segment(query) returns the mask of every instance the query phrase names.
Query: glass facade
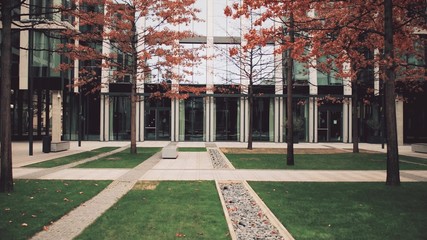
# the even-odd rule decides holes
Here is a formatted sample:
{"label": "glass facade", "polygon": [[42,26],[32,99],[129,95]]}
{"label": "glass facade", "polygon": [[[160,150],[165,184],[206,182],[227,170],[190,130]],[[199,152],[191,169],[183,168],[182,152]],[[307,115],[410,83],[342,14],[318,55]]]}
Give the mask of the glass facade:
{"label": "glass facade", "polygon": [[254,98],[253,103],[253,141],[274,141],[274,98],[266,97],[257,97],[259,98]]}
{"label": "glass facade", "polygon": [[[216,90],[212,96],[209,91],[198,96],[193,95],[186,100],[156,99],[145,97],[139,106],[140,113],[136,120],[144,140],[215,141],[245,141],[248,115],[247,76],[243,73],[243,69],[253,68],[253,81],[256,89],[253,105],[253,141],[283,141],[277,139],[286,139],[286,102],[282,90],[286,88],[286,83],[280,85],[281,77],[276,78],[277,68],[282,65],[273,54],[274,45],[270,44],[255,50],[254,55],[248,57],[257,65],[251,66],[229,56],[229,50],[236,47],[239,51],[243,32],[242,25],[250,25],[251,20],[232,19],[224,15],[224,8],[241,0],[201,0],[194,3],[194,7],[201,10],[197,15],[201,22],[194,21],[185,26],[171,26],[171,29],[192,30],[195,34],[193,41],[187,39],[181,45],[187,49],[201,49],[198,56],[204,56],[213,53],[213,57],[201,59],[198,65],[171,68],[174,73],[183,74],[179,80],[181,84],[189,84],[202,87],[208,85],[232,85],[241,87],[241,91],[236,91],[228,96]],[[62,90],[63,104],[62,114],[64,140],[77,140],[80,131],[83,140],[99,140],[126,141],[130,139],[131,105],[129,95],[129,76],[122,79],[109,79],[110,86],[104,93],[90,91],[101,82],[99,78],[91,85],[79,89],[72,87],[74,77],[71,72],[63,73],[56,71],[60,63],[68,60],[53,51],[62,41],[54,31],[31,29],[28,43],[31,48],[28,77],[34,81],[34,90],[32,97],[24,87],[20,89],[20,50],[21,39],[18,31],[13,32],[12,67],[12,119],[13,139],[26,139],[29,135],[29,103],[34,106],[33,127],[34,139],[40,139],[46,134],[50,134],[52,111],[52,90]],[[307,98],[321,98],[328,91],[334,90],[333,94],[344,96],[343,80],[336,77],[337,67],[330,63],[328,67],[331,71],[317,69],[317,86],[312,87],[326,91],[316,93],[308,92],[308,83],[312,80],[306,63],[294,62],[294,79],[296,84],[293,103],[295,140],[302,141],[317,138],[319,142],[330,141],[344,141],[344,131],[350,132],[351,112],[343,116],[343,103],[335,104],[324,104],[310,109]],[[427,115],[422,106],[426,101],[423,95],[416,95],[417,99],[405,102],[404,113],[405,142],[427,141],[425,126]],[[360,114],[360,141],[371,142],[378,142],[381,136],[381,99],[377,98],[368,105],[359,104]],[[69,0],[31,0],[30,17],[55,20],[58,15],[45,11],[50,7],[59,3],[69,4]],[[169,73],[156,64],[161,60],[156,55],[147,60],[147,65],[151,67],[144,83],[152,83],[158,85],[168,79]],[[86,72],[101,75],[98,62],[89,60],[79,62],[77,68],[91,70]],[[130,57],[116,50],[117,55],[115,60],[125,66],[130,64]],[[423,64],[421,59],[406,55],[409,64]],[[102,13],[103,7],[98,5],[80,7]],[[100,42],[83,42],[79,44],[96,46],[98,51],[102,51]],[[86,26],[81,27],[80,32],[91,31],[100,26]],[[325,56],[317,59],[318,63],[326,63],[330,58]],[[361,77],[371,83],[373,72]],[[140,94],[145,96],[153,92],[146,88]],[[145,26],[155,26],[159,23],[147,21]],[[101,128],[104,121],[105,136],[101,137]],[[271,20],[262,26],[266,27],[273,25]],[[122,70],[119,66],[111,71]]]}
{"label": "glass facade", "polygon": [[144,135],[146,140],[171,140],[171,99],[161,99],[149,98],[147,97],[144,102],[145,102],[145,124]]}
{"label": "glass facade", "polygon": [[109,113],[110,113],[109,122],[110,120],[110,135],[109,140],[130,140],[130,118],[131,113],[130,109],[131,105],[129,96],[111,96],[109,105],[110,105]]}
{"label": "glass facade", "polygon": [[239,116],[240,108],[240,103],[239,98],[233,97],[215,97],[214,99],[215,103],[214,108],[214,127],[215,131],[214,141],[237,141],[240,136],[240,114]]}
{"label": "glass facade", "polygon": [[200,97],[190,97],[187,99],[181,100],[179,106],[179,141],[205,141],[205,103],[204,98]]}
{"label": "glass facade", "polygon": [[317,59],[318,64],[324,64],[328,65],[327,68],[332,68],[327,70],[322,70],[318,69],[317,72],[317,81],[318,85],[342,85],[343,83],[341,78],[337,78],[336,75],[337,70],[333,63],[329,64],[328,61],[328,57],[324,56]]}

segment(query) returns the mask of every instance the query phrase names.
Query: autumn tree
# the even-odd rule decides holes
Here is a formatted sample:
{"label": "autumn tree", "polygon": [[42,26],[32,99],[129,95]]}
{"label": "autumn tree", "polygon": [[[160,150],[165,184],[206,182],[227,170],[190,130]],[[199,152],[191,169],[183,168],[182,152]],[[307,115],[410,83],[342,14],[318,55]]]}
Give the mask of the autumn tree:
{"label": "autumn tree", "polygon": [[[254,99],[257,97],[261,97],[262,93],[255,92],[254,89],[257,85],[274,84],[274,74],[281,61],[275,60],[274,51],[274,45],[272,42],[268,42],[261,44],[255,44],[248,46],[244,43],[248,40],[237,37],[229,36],[232,41],[231,46],[227,46],[226,48],[218,47],[219,53],[226,59],[228,64],[232,66],[227,68],[226,73],[227,78],[222,80],[228,83],[238,86],[240,92],[244,94],[248,101],[248,142],[247,149],[253,149],[254,121]],[[252,16],[244,17],[242,19],[242,24],[238,31],[248,34],[259,31],[259,27],[254,25],[253,17],[256,13],[251,13]],[[237,16],[232,16],[231,8],[227,7],[224,12],[227,17],[239,18]]]}
{"label": "autumn tree", "polygon": [[[306,29],[301,28],[301,23],[309,22],[308,13],[310,9],[307,1],[300,1],[287,0],[279,2],[273,1],[244,1],[239,4],[236,3],[226,9],[225,14],[236,18],[248,16],[252,12],[258,13],[253,16],[254,25],[259,27],[259,31],[249,31],[249,33],[244,35],[246,42],[242,49],[250,49],[254,46],[260,45],[264,45],[268,42],[275,43],[274,55],[283,56],[282,63],[283,61],[282,71],[286,73],[281,81],[286,82],[287,106],[286,126],[287,132],[287,165],[294,165],[293,143],[294,145],[293,123],[294,119],[292,105],[292,93],[294,78],[293,67],[294,69],[294,61],[307,62],[308,58],[304,53],[308,44],[308,39],[306,35]],[[274,23],[266,26],[264,24],[268,21]]]}
{"label": "autumn tree", "polygon": [[[132,0],[118,1],[110,0],[102,1],[82,0],[77,2],[74,9],[67,9],[68,13],[76,19],[76,30],[64,32],[64,36],[74,40],[74,43],[67,44],[61,47],[67,50],[63,54],[72,59],[82,61],[92,61],[92,65],[108,73],[101,75],[92,69],[80,68],[79,78],[75,80],[75,87],[101,81],[101,84],[96,84],[98,88],[107,87],[108,83],[119,81],[130,75],[131,89],[130,97],[131,107],[131,153],[136,153],[136,103],[141,100],[137,93],[138,89],[144,81],[151,73],[153,69],[157,69],[162,78],[174,82],[164,95],[168,97],[177,97],[180,89],[174,85],[183,77],[174,71],[174,66],[189,66],[198,61],[197,51],[193,49],[186,49],[178,42],[182,39],[194,36],[190,31],[182,31],[179,26],[188,24],[192,21],[199,21],[195,14],[199,11],[193,7],[194,0],[163,0],[159,1],[139,0]],[[72,66],[62,66],[65,69]]]}

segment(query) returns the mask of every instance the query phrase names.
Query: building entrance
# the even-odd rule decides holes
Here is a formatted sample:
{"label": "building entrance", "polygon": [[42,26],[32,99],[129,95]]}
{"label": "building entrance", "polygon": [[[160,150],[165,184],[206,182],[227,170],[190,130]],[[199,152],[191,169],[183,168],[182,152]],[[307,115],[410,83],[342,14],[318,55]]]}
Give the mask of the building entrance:
{"label": "building entrance", "polygon": [[151,108],[147,110],[145,116],[145,140],[171,140],[170,132],[171,126],[170,118],[171,114],[170,112],[170,108]]}
{"label": "building entrance", "polygon": [[324,105],[319,107],[318,124],[318,142],[337,142],[342,141],[342,107],[339,105]]}

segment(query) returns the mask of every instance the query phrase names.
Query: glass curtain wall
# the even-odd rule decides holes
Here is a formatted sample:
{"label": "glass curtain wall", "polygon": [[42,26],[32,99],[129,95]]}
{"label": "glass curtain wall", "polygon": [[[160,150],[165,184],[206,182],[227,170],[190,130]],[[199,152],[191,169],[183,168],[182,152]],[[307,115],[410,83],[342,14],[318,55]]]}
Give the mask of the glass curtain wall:
{"label": "glass curtain wall", "polygon": [[204,130],[205,128],[205,107],[204,98],[200,97],[190,97],[187,99],[181,100],[179,106],[179,137],[180,141],[205,141],[206,138]]}
{"label": "glass curtain wall", "polygon": [[213,120],[215,134],[214,141],[238,141],[240,134],[240,102],[239,98],[225,97],[215,97],[214,100],[215,103],[214,108],[214,122]]}
{"label": "glass curtain wall", "polygon": [[171,99],[162,99],[146,98],[145,103],[145,130],[144,135],[146,140],[171,140]]}
{"label": "glass curtain wall", "polygon": [[110,140],[130,140],[130,113],[131,115],[130,107],[131,105],[129,96],[110,96],[110,120],[109,118],[110,124]]}
{"label": "glass curtain wall", "polygon": [[[342,85],[343,83],[341,78],[337,78],[336,75],[337,69],[336,67],[333,63],[332,66],[328,66],[328,68],[332,68],[333,69],[323,71],[319,69],[317,71],[317,77],[318,85]],[[331,56],[323,56],[318,59],[317,60],[319,65],[326,65],[327,60]]]}
{"label": "glass curtain wall", "polygon": [[[296,142],[302,141],[303,142],[307,141],[309,132],[309,116],[309,112],[308,99],[304,98],[293,98],[293,110],[294,140]],[[284,127],[283,136],[284,141],[286,141],[286,125],[287,119],[286,115],[287,111],[287,102],[285,97],[283,104],[284,110],[283,127]]]}
{"label": "glass curtain wall", "polygon": [[274,141],[274,97],[260,97],[254,98],[253,111],[253,141]]}

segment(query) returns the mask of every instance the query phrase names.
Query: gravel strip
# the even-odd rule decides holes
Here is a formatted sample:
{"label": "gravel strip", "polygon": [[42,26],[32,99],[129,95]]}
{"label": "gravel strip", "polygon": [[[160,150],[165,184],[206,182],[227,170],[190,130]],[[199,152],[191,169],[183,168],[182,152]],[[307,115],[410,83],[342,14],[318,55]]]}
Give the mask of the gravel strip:
{"label": "gravel strip", "polygon": [[227,163],[224,159],[222,155],[220,154],[219,150],[215,149],[208,149],[208,153],[209,153],[212,164],[215,170],[216,169],[228,169],[230,168]]}
{"label": "gravel strip", "polygon": [[270,239],[268,240],[285,239],[280,234],[276,227],[272,225],[270,221],[242,183],[218,183],[230,218],[235,232],[238,239]]}

